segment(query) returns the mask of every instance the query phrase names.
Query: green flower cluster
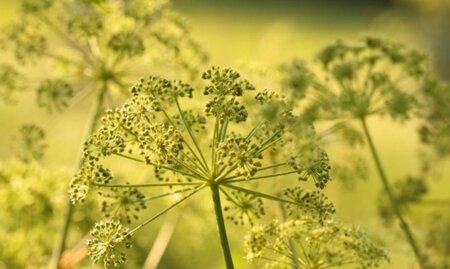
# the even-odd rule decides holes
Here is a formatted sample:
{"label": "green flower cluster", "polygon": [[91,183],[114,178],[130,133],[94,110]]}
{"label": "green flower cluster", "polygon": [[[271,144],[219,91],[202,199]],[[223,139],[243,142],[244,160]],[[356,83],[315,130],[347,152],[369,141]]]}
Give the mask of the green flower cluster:
{"label": "green flower cluster", "polygon": [[237,225],[239,224],[243,225],[248,222],[252,227],[254,224],[254,218],[258,219],[265,215],[265,211],[263,201],[261,198],[251,194],[234,191],[229,192],[223,191],[227,200],[229,205],[223,208],[226,213],[227,211],[227,218],[235,224]]}
{"label": "green flower cluster", "polygon": [[427,249],[430,254],[430,262],[429,269],[450,268],[450,237],[448,232],[450,228],[450,218],[444,208],[444,212],[434,212],[430,214],[428,219],[431,220],[428,224],[426,230],[425,236],[426,238],[425,242]]}
{"label": "green flower cluster", "polygon": [[25,83],[24,79],[21,75],[16,69],[9,65],[1,64],[0,67],[0,97],[7,102],[13,102],[17,100],[16,92],[21,92],[25,90]]}
{"label": "green flower cluster", "polygon": [[38,161],[43,159],[47,148],[47,144],[45,142],[46,135],[43,129],[38,126],[34,124],[25,124],[20,127],[19,134],[15,139],[15,154],[17,158],[26,163],[34,161]]}
{"label": "green flower cluster", "polygon": [[348,268],[356,268],[360,269],[377,267],[384,260],[388,260],[385,251],[375,246],[372,242],[368,241],[365,235],[357,229],[348,227],[340,223],[330,220],[321,223],[307,215],[302,216],[304,217],[282,223],[275,221],[268,225],[254,227],[250,233],[246,236],[247,258],[251,261],[258,260],[266,264],[264,268],[301,268],[308,269],[337,268],[343,266],[354,266]]}
{"label": "green flower cluster", "polygon": [[[67,188],[66,182],[71,178],[68,172],[60,170],[56,171],[44,167],[35,162],[26,163],[17,161],[0,162],[0,218],[2,219],[0,227],[0,235],[2,242],[0,246],[1,268],[19,269],[24,268],[37,269],[46,267],[52,252],[53,242],[57,237],[55,233],[49,233],[49,231],[58,229],[60,213],[65,203],[65,197],[64,192]],[[84,220],[88,220],[88,215]]]}
{"label": "green flower cluster", "polygon": [[124,227],[118,221],[106,220],[96,224],[90,233],[92,237],[88,242],[89,254],[94,262],[95,263],[102,261],[106,269],[107,268],[113,266],[118,266],[126,261],[125,253],[119,250],[122,245],[126,248],[131,248],[130,239],[132,234],[128,229]]}
{"label": "green flower cluster", "polygon": [[283,193],[288,199],[298,204],[304,205],[301,207],[289,203],[285,204],[287,210],[290,217],[295,219],[300,218],[305,214],[309,214],[314,217],[320,222],[323,222],[331,218],[333,213],[335,213],[335,209],[332,203],[327,201],[327,198],[324,194],[317,191],[309,192],[304,189],[300,187],[296,187],[292,188],[286,188]]}
{"label": "green flower cluster", "polygon": [[[82,92],[90,91],[94,88],[100,90],[106,87],[109,94],[116,95],[121,92],[128,94],[126,90],[130,78],[135,79],[140,76],[141,70],[157,66],[161,69],[168,68],[180,71],[190,77],[198,73],[197,69],[207,58],[191,38],[183,20],[173,9],[169,1],[153,0],[108,0],[96,1],[74,0],[21,0],[21,7],[18,21],[8,26],[3,32],[2,44],[6,52],[14,52],[15,60],[0,64],[0,95],[5,99],[13,98],[13,92],[28,88],[36,88],[38,93],[37,104],[51,112],[58,112],[88,94]],[[33,84],[28,85],[22,77],[27,76],[33,71]],[[39,69],[33,68],[39,60]]]}
{"label": "green flower cluster", "polygon": [[[334,212],[334,208],[321,193],[292,188],[286,191],[286,196],[278,195],[281,191],[267,190],[262,183],[259,191],[253,183],[260,180],[294,181],[290,184],[298,184],[293,175],[300,174],[302,180],[313,179],[317,188],[322,189],[330,179],[329,173],[330,169],[328,155],[314,143],[312,127],[308,124],[302,125],[301,117],[296,115],[293,110],[276,95],[271,95],[270,101],[261,101],[262,94],[234,70],[214,67],[204,73],[203,77],[207,83],[198,96],[199,91],[182,81],[172,81],[152,76],[139,82],[131,88],[131,98],[120,107],[106,111],[99,129],[91,135],[85,144],[83,164],[71,183],[70,193],[73,203],[83,201],[91,188],[114,190],[112,194],[108,194],[108,201],[103,207],[104,214],[114,222],[114,229],[123,229],[114,221],[121,219],[130,222],[138,217],[137,213],[147,207],[144,202],[176,193],[191,192],[155,216],[145,221],[132,230],[133,233],[183,201],[206,187],[211,189],[219,227],[224,227],[222,209],[233,223],[254,225],[254,221],[267,213],[263,200],[288,204],[291,211],[310,213],[325,222]],[[113,177],[106,160],[113,157],[142,164],[144,171],[149,165],[154,172],[155,181],[147,178],[144,182],[122,183]],[[95,261],[103,260],[105,264],[114,265],[121,263],[123,256],[115,254],[102,255],[106,250],[103,239],[89,243]],[[282,114],[276,121],[270,121],[260,116],[262,111],[276,103],[283,108],[276,111]],[[140,188],[172,188],[169,192],[147,197]],[[223,207],[220,203],[220,194],[224,194],[228,204]],[[124,216],[117,212],[124,209],[128,214]],[[251,106],[255,113],[251,114],[247,108]]]}
{"label": "green flower cluster", "polygon": [[119,188],[113,187],[108,190],[99,193],[102,197],[101,210],[103,213],[105,218],[113,218],[117,219],[122,220],[127,223],[131,223],[132,219],[137,220],[139,212],[147,208],[145,201],[145,195],[136,188]]}
{"label": "green flower cluster", "polygon": [[325,48],[319,53],[317,58],[325,74],[324,82],[318,81],[317,87],[319,91],[325,91],[331,96],[326,99],[335,102],[334,107],[339,108],[340,117],[347,117],[359,119],[375,114],[387,114],[395,119],[404,120],[410,118],[413,113],[417,112],[418,94],[427,74],[427,60],[425,56],[417,51],[408,49],[404,45],[379,38],[369,37],[355,44],[338,42]]}
{"label": "green flower cluster", "polygon": [[434,78],[429,78],[422,88],[422,95],[423,110],[421,114],[423,122],[419,132],[423,142],[432,145],[435,150],[439,155],[444,156],[448,155],[450,152],[449,140],[450,128],[450,109],[448,105],[450,101],[450,84],[438,80]]}
{"label": "green flower cluster", "polygon": [[[426,184],[422,178],[408,177],[406,179],[397,181],[395,183],[393,186],[394,195],[396,200],[397,206],[403,211],[407,211],[409,207],[413,204],[419,203],[422,199],[428,192],[428,188]],[[388,198],[385,193],[380,193],[379,198],[378,210],[379,214],[387,223],[391,223],[395,218],[395,214],[391,206]]]}

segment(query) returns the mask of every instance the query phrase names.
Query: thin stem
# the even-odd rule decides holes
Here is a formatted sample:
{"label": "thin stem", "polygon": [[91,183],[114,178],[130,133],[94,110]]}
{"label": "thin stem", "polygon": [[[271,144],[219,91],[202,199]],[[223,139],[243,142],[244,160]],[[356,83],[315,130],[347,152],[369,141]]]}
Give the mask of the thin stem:
{"label": "thin stem", "polygon": [[[261,149],[265,148],[268,144],[271,145],[273,144],[271,143],[273,138],[274,138],[282,132],[278,131],[274,133],[270,136],[264,141],[263,141],[255,152],[259,152],[263,151]],[[275,141],[278,142],[278,139]]]}
{"label": "thin stem", "polygon": [[216,177],[215,181],[217,182],[221,182],[223,179],[224,178],[235,170],[238,166],[237,162],[236,164],[235,164],[228,169],[224,174],[222,174],[225,169],[226,166],[223,166],[220,170],[217,177]]}
{"label": "thin stem", "polygon": [[221,129],[219,138],[219,142],[221,142],[225,139],[227,132],[228,126],[228,122],[229,124],[228,120],[225,120],[222,124],[223,129],[222,127]]}
{"label": "thin stem", "polygon": [[132,233],[133,233],[150,223],[161,216],[165,213],[184,201],[189,198],[202,189],[207,185],[205,183],[194,190],[193,192],[182,198],[173,204],[169,206],[152,217],[148,219],[139,225],[134,228],[134,229],[129,232]]}
{"label": "thin stem", "polygon": [[255,135],[258,130],[264,123],[262,120],[261,122],[254,127],[248,134],[246,137],[247,140],[251,138]]}
{"label": "thin stem", "polygon": [[199,166],[192,167],[175,157],[172,157],[177,163],[189,171],[196,175],[197,175],[198,178],[203,178],[201,179],[207,180],[208,177],[207,176],[201,169],[197,171],[195,168]]}
{"label": "thin stem", "polygon": [[[74,206],[69,198],[68,200],[64,220],[63,225],[60,232],[60,237],[55,246],[53,250],[52,256],[50,261],[49,268],[60,268],[59,262],[65,249],[71,221],[74,209]],[[95,130],[99,122],[100,116],[103,109],[103,103],[105,95],[107,91],[108,87],[106,81],[101,88],[98,94],[94,107],[94,112],[91,118],[91,123],[88,131],[88,135],[92,134]],[[78,168],[82,166],[83,161],[81,157],[77,166]]]}
{"label": "thin stem", "polygon": [[[298,258],[297,260],[298,255],[297,251],[295,247],[294,241],[290,238],[288,238],[286,243],[290,252],[292,253],[291,262],[292,269],[299,269]],[[279,209],[281,213],[281,218],[283,222],[285,222],[287,218],[286,209],[285,211],[284,203],[280,202],[279,203]],[[300,240],[298,240],[302,248],[303,248],[302,244]]]}
{"label": "thin stem", "polygon": [[289,172],[285,172],[276,174],[272,174],[261,176],[255,177],[251,177],[247,179],[243,179],[227,180],[231,178],[226,178],[221,181],[223,181],[229,183],[233,183],[247,181],[251,181],[255,180],[271,178],[276,177],[297,173],[297,171],[287,171]]}
{"label": "thin stem", "polygon": [[145,163],[145,160],[144,160],[131,156],[116,152],[117,153],[113,153],[114,155],[118,156],[131,160],[142,163]]}
{"label": "thin stem", "polygon": [[291,263],[285,261],[281,261],[277,259],[273,258],[265,257],[266,256],[262,256],[258,257],[258,259],[263,260],[265,260],[273,262],[281,263],[287,265],[291,265]]}
{"label": "thin stem", "polygon": [[258,149],[255,153],[261,153],[272,146],[278,142],[283,138],[279,137],[269,143],[266,144],[262,147]]}
{"label": "thin stem", "polygon": [[252,195],[270,200],[277,201],[279,202],[292,204],[303,207],[305,206],[295,201],[288,200],[274,196],[273,196],[263,193],[247,189],[229,184],[225,183],[221,184],[221,185],[235,190],[247,193]]}
{"label": "thin stem", "polygon": [[421,269],[426,269],[426,264],[425,257],[422,253],[407,222],[406,221],[403,216],[400,209],[397,204],[396,198],[392,190],[392,188],[388,180],[376,149],[369,131],[365,118],[361,118],[361,122],[367,141],[369,145],[370,151],[376,165],[377,170],[384,189],[389,199],[392,208],[396,216],[400,223],[400,227],[405,235],[407,240],[412,248]]}
{"label": "thin stem", "polygon": [[190,177],[202,180],[204,180],[206,179],[202,176],[201,178],[199,175],[191,174],[187,172],[174,168],[162,165],[158,166],[155,163],[147,162],[141,159],[131,156],[120,153],[114,153],[114,155],[122,157],[128,159],[138,162],[143,163],[157,167],[161,169],[164,169],[177,173]]}
{"label": "thin stem", "polygon": [[[169,196],[180,193],[192,190],[194,190],[197,188],[187,188],[179,190],[178,190],[161,194],[153,196],[146,197],[138,201],[149,201],[154,200],[168,196]],[[138,202],[137,200],[136,202]]]}
{"label": "thin stem", "polygon": [[[293,240],[290,238],[287,239],[287,244],[290,252],[293,254],[291,260],[291,265],[292,269],[300,269],[299,264],[297,257],[298,257],[297,251]],[[272,174],[277,174],[278,172],[278,167],[289,164],[287,163],[289,162],[280,163],[276,164],[276,154],[272,153],[271,155],[270,153],[270,162],[275,164],[267,166],[259,169],[257,170],[259,171],[267,169],[271,169]],[[284,204],[280,202],[279,204],[278,202],[279,209],[281,213],[281,219],[284,223],[287,219],[287,215],[286,210]]]}
{"label": "thin stem", "polygon": [[93,62],[91,58],[84,49],[80,46],[74,41],[65,33],[55,26],[47,17],[43,16],[38,16],[38,17],[41,21],[42,22],[50,28],[64,40],[66,43],[77,51],[80,52],[86,61],[86,62],[92,66],[94,66]]}
{"label": "thin stem", "polygon": [[217,176],[216,175],[217,170],[216,157],[217,159],[216,152],[217,143],[219,128],[219,122],[216,117],[214,125],[214,130],[212,143],[211,148],[211,168],[213,177]]}
{"label": "thin stem", "polygon": [[[280,163],[267,166],[263,167],[257,169],[258,172],[261,171],[269,169],[274,169],[284,165],[289,165],[289,162],[282,162],[284,163]],[[273,171],[274,174],[277,171]]]}
{"label": "thin stem", "polygon": [[100,187],[116,187],[120,188],[137,187],[158,187],[177,186],[182,186],[201,185],[205,183],[193,182],[175,182],[173,183],[158,183],[150,184],[152,183],[140,184],[109,184],[91,183],[95,186]]}
{"label": "thin stem", "polygon": [[[120,153],[112,153],[115,155],[129,159],[137,162],[146,163],[146,164],[165,169],[173,171],[182,174],[192,177],[200,179],[205,179],[205,175],[200,175],[196,170],[190,167],[186,164],[177,158],[173,157],[175,161],[185,168],[193,173],[194,174],[190,174],[186,172],[173,168],[167,166],[159,165],[156,164],[149,161],[144,160],[131,156]],[[122,125],[120,126],[126,131],[132,135],[138,140],[137,135],[131,130]],[[198,167],[197,165],[194,166]]]}
{"label": "thin stem", "polygon": [[218,229],[220,237],[220,240],[225,261],[227,269],[234,269],[234,267],[231,253],[226,232],[226,228],[225,226],[220,197],[220,194],[218,185],[212,184],[214,185],[210,185],[215,212]]}
{"label": "thin stem", "polygon": [[195,157],[193,158],[186,153],[187,152],[181,151],[180,154],[185,158],[184,160],[188,161],[187,164],[192,164],[193,166],[201,171],[202,171],[202,173],[206,175],[207,173],[205,169],[204,170],[203,165],[199,164],[199,163]]}
{"label": "thin stem", "polygon": [[234,204],[239,207],[240,207],[239,203],[234,199],[233,198],[233,197],[226,192],[223,188],[219,188],[220,191]]}
{"label": "thin stem", "polygon": [[192,131],[191,127],[190,126],[187,122],[183,114],[183,112],[178,101],[178,99],[175,99],[175,101],[178,111],[183,122],[190,136],[192,141],[193,141],[194,145],[199,153],[201,158],[201,163],[207,171],[209,171],[208,166],[206,160],[204,156],[197,140],[195,136]]}
{"label": "thin stem", "polygon": [[[204,174],[208,174],[208,170],[197,155],[185,138],[182,135],[182,141],[183,139],[184,143],[188,149],[199,163],[200,163],[200,166],[197,165],[198,168],[199,166],[199,170],[201,170]],[[167,113],[164,109],[161,109],[162,112],[168,121],[172,126],[176,128],[176,126],[175,124]]]}

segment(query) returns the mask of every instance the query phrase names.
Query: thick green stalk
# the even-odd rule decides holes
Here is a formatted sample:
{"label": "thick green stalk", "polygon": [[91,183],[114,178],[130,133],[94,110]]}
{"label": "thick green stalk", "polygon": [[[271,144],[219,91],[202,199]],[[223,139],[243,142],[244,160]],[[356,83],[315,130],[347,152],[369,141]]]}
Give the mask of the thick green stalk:
{"label": "thick green stalk", "polygon": [[230,249],[226,232],[226,228],[225,226],[220,197],[219,186],[215,184],[213,184],[209,187],[211,188],[213,203],[214,201],[214,206],[216,218],[220,239],[222,249],[227,269],[234,269],[231,252]]}
{"label": "thick green stalk", "polygon": [[[59,263],[66,246],[66,243],[69,232],[70,224],[73,215],[74,207],[70,200],[68,200],[63,225],[60,232],[60,237],[57,242],[53,251],[50,263],[48,268],[55,268],[59,269],[60,267]],[[103,104],[107,90],[108,84],[105,82],[99,92],[97,98],[95,102],[94,112],[91,118],[91,123],[88,130],[88,135],[93,133],[97,127],[103,108]],[[82,161],[81,157],[77,166],[79,169],[82,165]]]}
{"label": "thick green stalk", "polygon": [[381,181],[384,189],[387,195],[395,215],[400,223],[400,227],[404,234],[414,253],[419,264],[420,268],[425,269],[427,268],[426,264],[425,257],[422,253],[418,244],[407,222],[404,218],[400,209],[397,204],[396,199],[386,175],[373,141],[368,128],[365,118],[361,118],[361,121],[368,144],[378,172]]}

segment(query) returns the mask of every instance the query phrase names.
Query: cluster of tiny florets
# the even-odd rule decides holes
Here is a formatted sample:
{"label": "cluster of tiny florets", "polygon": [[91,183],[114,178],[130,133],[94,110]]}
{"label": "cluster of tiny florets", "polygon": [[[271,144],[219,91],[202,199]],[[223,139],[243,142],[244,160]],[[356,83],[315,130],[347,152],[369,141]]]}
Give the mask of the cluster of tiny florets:
{"label": "cluster of tiny florets", "polygon": [[12,102],[16,101],[17,97],[17,93],[25,90],[25,86],[24,79],[17,69],[9,65],[1,64],[0,67],[0,97],[6,102]]}
{"label": "cluster of tiny florets", "polygon": [[239,73],[229,68],[222,69],[217,67],[213,67],[202,74],[203,79],[211,82],[212,83],[204,88],[204,95],[211,95],[215,97],[206,104],[206,114],[213,116],[222,122],[226,121],[241,122],[246,121],[248,113],[244,105],[239,101],[244,92],[250,90],[255,90],[254,86],[250,84],[247,80],[241,79]]}
{"label": "cluster of tiny florets", "polygon": [[144,198],[146,196],[136,188],[132,187],[126,188],[119,188],[113,187],[108,191],[102,191],[98,193],[102,196],[101,210],[105,218],[113,218],[122,220],[130,224],[132,220],[137,220],[141,211],[147,208]]}
{"label": "cluster of tiny florets", "polygon": [[295,59],[290,62],[280,66],[280,71],[282,74],[281,84],[284,90],[291,94],[291,100],[298,100],[306,97],[308,89],[310,88],[313,83],[315,78],[312,72],[307,68],[306,63],[298,59]]}
{"label": "cluster of tiny florets", "polygon": [[122,264],[127,260],[124,252],[120,250],[120,247],[130,248],[131,246],[130,239],[132,234],[129,229],[121,225],[120,222],[112,220],[105,220],[96,224],[90,233],[92,237],[88,242],[89,255],[95,263],[102,261],[106,269],[113,266],[116,267]]}
{"label": "cluster of tiny florets", "polygon": [[309,192],[304,189],[300,187],[294,187],[290,188],[286,188],[282,193],[289,199],[297,204],[285,204],[289,215],[293,218],[299,218],[304,214],[308,212],[313,216],[317,218],[320,222],[330,219],[335,212],[336,211],[334,206],[331,202],[327,201],[327,197],[322,193],[315,191]]}
{"label": "cluster of tiny florets", "polygon": [[[247,258],[252,261],[254,260],[267,261],[265,268],[289,268],[301,264],[304,268],[311,269],[315,268],[319,265],[329,268],[337,268],[344,264],[351,264],[357,268],[369,268],[378,267],[383,260],[388,260],[385,251],[376,247],[373,243],[368,240],[365,235],[358,230],[330,220],[320,223],[314,219],[306,215],[299,219],[288,221],[284,223],[280,223],[276,221],[266,226],[255,226],[246,238],[247,254]],[[295,254],[291,251],[292,246],[302,250],[301,253]]]}
{"label": "cluster of tiny florets", "polygon": [[154,163],[159,166],[163,164],[169,164],[174,162],[174,160],[183,149],[183,140],[178,130],[172,126],[166,126],[163,124],[153,124],[142,130],[142,133],[138,134],[138,138],[140,145],[140,154],[144,156],[145,159],[148,164]]}
{"label": "cluster of tiny florets", "polygon": [[250,194],[233,191],[226,195],[226,200],[229,202],[227,206],[224,207],[224,211],[228,214],[227,218],[237,225],[239,224],[244,225],[247,221],[252,227],[254,224],[254,218],[258,219],[265,215],[265,211],[262,199]]}
{"label": "cluster of tiny florets", "polygon": [[[425,181],[421,178],[411,177],[407,177],[406,179],[397,181],[393,186],[392,190],[395,197],[395,200],[398,207],[399,208],[404,211],[408,209],[410,205],[420,202],[423,196],[428,193],[428,189]],[[382,192],[379,197],[379,206],[378,210],[379,214],[387,223],[391,223],[395,217],[395,214],[386,194]]]}
{"label": "cluster of tiny florets", "polygon": [[323,49],[318,55],[317,59],[326,75],[324,82],[318,80],[315,86],[322,96],[319,102],[331,102],[335,104],[328,104],[340,109],[343,118],[347,113],[354,118],[363,118],[375,114],[387,114],[396,119],[404,120],[410,118],[417,111],[418,105],[417,95],[427,73],[427,66],[426,57],[415,50],[411,50],[400,44],[378,38],[370,37],[356,43],[348,43],[338,42]]}
{"label": "cluster of tiny florets", "polygon": [[292,167],[297,171],[299,175],[299,179],[304,181],[311,177],[314,179],[316,186],[320,188],[324,188],[326,184],[331,178],[330,172],[331,168],[328,155],[323,149],[319,148],[315,148],[313,151],[306,155],[306,158],[300,157],[302,158],[294,157],[292,158],[291,163]]}
{"label": "cluster of tiny florets", "polygon": [[75,94],[75,93],[71,85],[65,81],[60,79],[56,79],[54,80],[49,80],[43,81],[37,90],[38,95],[37,100],[38,105],[46,109],[50,112],[60,112],[69,105],[69,101]]}
{"label": "cluster of tiny florets", "polygon": [[[73,202],[79,202],[84,200],[90,188],[96,187],[105,198],[102,208],[104,216],[129,222],[137,217],[137,213],[146,208],[145,201],[192,189],[174,187],[186,185],[205,186],[205,182],[211,182],[228,202],[224,209],[228,219],[235,223],[255,225],[255,220],[266,214],[263,199],[291,204],[288,210],[294,212],[297,205],[303,213],[314,213],[324,222],[334,211],[332,205],[326,201],[325,197],[315,192],[302,192],[295,189],[287,190],[284,195],[264,193],[235,184],[273,178],[284,180],[290,175],[300,174],[302,179],[313,178],[317,187],[323,188],[330,179],[328,155],[315,144],[311,126],[303,125],[300,117],[295,115],[292,109],[279,95],[266,91],[259,93],[254,90],[252,98],[245,98],[254,88],[234,70],[214,67],[204,73],[203,77],[208,83],[202,97],[189,102],[196,92],[192,86],[180,81],[172,81],[152,76],[141,80],[131,88],[131,98],[118,108],[106,110],[97,131],[90,136],[85,144],[82,167],[72,180],[70,194]],[[153,167],[154,175],[149,179],[157,182],[139,182],[138,186],[131,183],[122,184],[116,180],[112,185],[112,172],[106,168],[104,160],[113,157]],[[248,111],[244,105],[236,104],[237,100],[259,111],[276,104],[278,113],[275,119],[256,116],[247,121]],[[140,187],[156,187],[178,188],[164,194],[146,197],[140,191]],[[95,262],[103,259],[104,263],[114,264],[122,261],[122,255],[112,257],[104,254],[95,256]],[[307,143],[313,150],[302,150]],[[303,131],[297,130],[300,125]]]}
{"label": "cluster of tiny florets", "polygon": [[105,125],[89,137],[88,141],[86,141],[84,154],[85,159],[96,160],[101,156],[108,156],[115,153],[119,153],[124,151],[125,147],[125,134],[108,126]]}
{"label": "cluster of tiny florets", "polygon": [[[190,76],[198,73],[197,66],[206,61],[206,57],[196,42],[191,39],[187,28],[183,20],[173,9],[169,1],[148,1],[138,0],[124,1],[108,0],[96,1],[74,0],[19,0],[21,7],[19,14],[20,19],[2,30],[2,48],[15,52],[15,61],[9,69],[0,68],[0,76],[1,80],[0,87],[4,84],[11,89],[3,94],[0,89],[0,95],[9,96],[12,89],[35,88],[18,78],[18,74],[26,74],[31,68],[37,81],[38,104],[51,112],[60,111],[76,101],[73,97],[83,90],[92,89],[93,84],[97,85],[94,90],[102,88],[109,93],[125,92],[128,85],[125,81],[128,77],[135,77],[141,72],[134,67],[138,60],[146,63],[143,68],[168,65],[173,69]],[[37,60],[46,65],[43,70],[33,69]]]}
{"label": "cluster of tiny florets", "polygon": [[186,123],[194,132],[199,133],[206,130],[206,126],[207,120],[205,116],[201,113],[195,113],[191,110],[186,110],[188,111],[183,111],[183,117],[180,116],[182,115],[175,115],[173,118],[175,124],[180,128]]}
{"label": "cluster of tiny florets", "polygon": [[45,154],[45,150],[47,149],[47,145],[45,141],[46,137],[45,131],[40,127],[34,124],[26,124],[20,127],[20,135],[16,139],[15,149],[17,157],[24,162],[38,161],[44,158]]}
{"label": "cluster of tiny florets", "polygon": [[113,177],[111,171],[101,165],[89,163],[83,166],[77,173],[72,180],[70,184],[69,194],[70,198],[73,203],[80,202],[84,201],[89,190],[91,184],[94,183],[105,184],[111,181]]}
{"label": "cluster of tiny florets", "polygon": [[258,168],[262,166],[261,160],[263,157],[259,151],[259,147],[248,139],[244,137],[239,137],[231,136],[224,141],[218,145],[218,152],[219,164],[223,165],[225,164],[231,167],[231,166],[236,165],[236,174],[241,175],[247,178],[255,175]]}
{"label": "cluster of tiny florets", "polygon": [[112,36],[108,43],[109,46],[113,51],[127,54],[129,57],[133,57],[138,56],[144,53],[145,49],[143,41],[136,33],[130,32],[121,32]]}
{"label": "cluster of tiny florets", "polygon": [[450,84],[442,82],[434,78],[428,78],[421,89],[422,103],[422,108],[421,117],[423,118],[422,125],[419,132],[421,139],[424,143],[432,145],[436,152],[443,156],[450,154],[449,133],[450,135],[450,108],[448,105],[450,101]]}

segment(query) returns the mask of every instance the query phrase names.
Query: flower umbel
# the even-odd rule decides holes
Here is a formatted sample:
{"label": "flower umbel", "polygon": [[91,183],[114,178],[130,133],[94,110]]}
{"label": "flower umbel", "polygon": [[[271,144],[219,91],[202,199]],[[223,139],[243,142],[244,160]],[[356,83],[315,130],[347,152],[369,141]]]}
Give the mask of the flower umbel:
{"label": "flower umbel", "polygon": [[88,241],[89,254],[95,264],[100,261],[104,263],[105,269],[112,266],[116,267],[125,262],[126,258],[125,253],[120,250],[120,247],[130,248],[131,246],[130,239],[132,234],[129,229],[121,225],[120,222],[112,220],[103,220],[95,225],[90,234],[93,238]]}
{"label": "flower umbel", "polygon": [[[279,102],[281,117],[275,120],[251,114],[247,108],[251,106],[258,111],[272,105],[256,97],[262,95],[233,69],[214,67],[204,73],[203,77],[208,84],[200,91],[181,81],[172,81],[152,76],[141,80],[131,88],[131,99],[119,108],[108,110],[102,120],[102,125],[85,143],[83,166],[72,181],[70,193],[73,202],[83,201],[91,187],[112,190],[114,194],[108,194],[108,201],[103,207],[105,216],[119,217],[118,208],[126,210],[125,222],[134,218],[134,209],[145,209],[144,202],[178,193],[191,192],[154,216],[135,227],[134,232],[206,187],[210,187],[221,239],[226,237],[223,210],[227,211],[229,219],[236,223],[254,225],[254,221],[266,214],[265,201],[288,203],[293,212],[297,206],[304,212],[313,212],[323,220],[334,212],[332,205],[326,201],[324,196],[315,192],[295,195],[290,192],[287,198],[262,184],[256,189],[255,181],[279,180],[299,184],[294,175],[300,173],[303,180],[313,179],[317,188],[322,189],[330,179],[328,157],[324,151],[317,146],[310,126],[302,125],[300,119],[286,103]],[[139,182],[122,183],[112,180],[112,173],[108,170],[106,160],[113,157],[140,164],[145,168],[151,165],[154,176]],[[164,188],[168,188],[168,192],[146,197],[139,191],[143,188]],[[228,268],[233,268],[228,242],[221,241]],[[103,259],[111,265],[117,260],[110,261],[110,256],[96,255],[96,260]],[[225,195],[228,205],[222,208],[220,200],[220,195]]]}
{"label": "flower umbel", "polygon": [[[321,223],[307,215],[305,215],[299,219],[291,220],[284,223],[280,223],[276,221],[268,225],[254,227],[250,233],[246,238],[247,254],[247,258],[251,261],[256,260],[267,261],[264,268],[291,268],[294,266],[299,266],[306,269],[327,268],[338,268],[344,265],[352,265],[356,268],[371,268],[376,267],[382,262],[388,259],[384,250],[380,249],[367,239],[363,233],[358,230],[330,220]],[[294,253],[288,242],[293,242],[296,251]]]}

